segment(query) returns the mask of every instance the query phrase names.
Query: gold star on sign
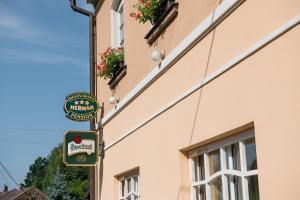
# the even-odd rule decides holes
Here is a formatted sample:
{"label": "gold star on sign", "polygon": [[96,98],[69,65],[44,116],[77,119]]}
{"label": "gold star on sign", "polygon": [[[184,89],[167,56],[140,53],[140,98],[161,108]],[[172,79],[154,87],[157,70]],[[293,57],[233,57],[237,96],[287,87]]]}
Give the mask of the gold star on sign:
{"label": "gold star on sign", "polygon": [[82,100],[81,99],[80,104],[84,104],[84,101]]}

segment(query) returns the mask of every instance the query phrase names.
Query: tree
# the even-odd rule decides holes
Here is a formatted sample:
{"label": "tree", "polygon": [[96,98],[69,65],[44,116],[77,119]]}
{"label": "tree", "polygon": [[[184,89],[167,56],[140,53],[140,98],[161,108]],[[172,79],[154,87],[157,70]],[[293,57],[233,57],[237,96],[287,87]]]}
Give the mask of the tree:
{"label": "tree", "polygon": [[41,191],[43,188],[43,179],[45,175],[45,171],[47,164],[48,166],[48,161],[47,159],[42,157],[38,157],[34,162],[34,164],[30,165],[29,170],[24,181],[26,187],[30,187],[33,186],[39,188]]}
{"label": "tree", "polygon": [[63,169],[65,166],[63,163],[63,159],[62,144],[59,144],[57,147],[53,148],[51,152],[48,156],[47,159],[49,164],[46,166],[44,179],[43,180],[43,191],[46,191],[47,189],[50,185],[52,180],[56,173],[58,167],[59,168],[63,170]]}
{"label": "tree", "polygon": [[49,199],[50,200],[72,200],[71,194],[68,187],[67,182],[66,175],[61,171],[59,167],[58,167],[54,177],[53,178],[53,179],[50,186],[48,187],[47,191]]}
{"label": "tree", "polygon": [[65,177],[66,186],[69,192],[72,199],[81,200],[85,200],[88,194],[89,184],[89,167],[67,167],[63,162],[63,148],[61,143],[59,145],[52,149],[51,153],[46,158],[38,157],[35,161],[30,167],[30,169],[26,177],[25,181],[26,187],[34,186],[47,193],[49,192],[48,189],[52,187],[54,179],[57,175],[58,169]]}

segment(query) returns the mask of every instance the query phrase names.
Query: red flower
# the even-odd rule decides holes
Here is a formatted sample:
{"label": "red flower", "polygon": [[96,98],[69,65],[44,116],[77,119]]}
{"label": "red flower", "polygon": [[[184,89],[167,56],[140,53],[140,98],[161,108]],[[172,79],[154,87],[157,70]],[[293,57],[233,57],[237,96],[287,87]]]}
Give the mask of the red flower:
{"label": "red flower", "polygon": [[99,69],[101,73],[105,73],[107,71],[107,67],[104,65],[100,65],[100,69]]}
{"label": "red flower", "polygon": [[108,78],[112,78],[115,68],[119,66],[118,63],[120,61],[124,60],[124,51],[122,47],[113,48],[109,47],[104,51],[104,52],[99,54],[101,57],[99,64],[96,64],[96,67],[99,73],[96,75],[99,75],[101,77]]}
{"label": "red flower", "polygon": [[137,13],[135,17],[137,19],[139,19],[141,17],[141,13]]}
{"label": "red flower", "polygon": [[117,51],[121,53],[122,51],[123,53],[123,48],[121,47],[119,47],[118,46]]}
{"label": "red flower", "polygon": [[100,65],[97,64],[96,66],[99,71],[100,69]]}

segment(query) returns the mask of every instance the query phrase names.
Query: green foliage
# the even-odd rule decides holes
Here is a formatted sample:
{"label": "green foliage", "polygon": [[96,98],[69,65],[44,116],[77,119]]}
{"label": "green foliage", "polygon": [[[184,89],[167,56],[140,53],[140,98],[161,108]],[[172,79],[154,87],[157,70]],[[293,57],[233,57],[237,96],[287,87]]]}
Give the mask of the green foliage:
{"label": "green foliage", "polygon": [[137,2],[133,7],[135,10],[135,12],[131,12],[130,15],[132,17],[139,21],[140,23],[144,23],[148,21],[149,21],[153,24],[156,19],[159,16],[156,16],[156,12],[158,8],[160,5],[160,0],[138,0],[138,4]]}
{"label": "green foliage", "polygon": [[[56,147],[52,149],[51,153],[46,158],[38,157],[35,161],[30,167],[26,177],[25,182],[26,187],[34,186],[47,193],[47,192],[52,191],[53,193],[53,188],[55,188],[57,183],[66,182],[66,187],[67,187],[66,191],[68,191],[71,199],[78,200],[84,200],[87,195],[89,187],[88,181],[89,167],[66,167],[63,162],[62,143]],[[55,176],[57,180],[54,183]],[[59,174],[57,175],[59,169]],[[57,181],[60,180],[61,182]],[[52,188],[52,190],[49,189]]]}
{"label": "green foliage", "polygon": [[24,181],[26,187],[33,186],[39,188],[40,190],[44,188],[43,187],[42,182],[45,175],[45,169],[48,164],[48,160],[46,158],[38,157],[34,162],[34,164],[30,165],[29,169],[30,171],[28,172],[26,177]]}
{"label": "green foliage", "polygon": [[45,176],[43,180],[43,191],[47,191],[46,190],[49,186],[55,174],[56,174],[57,168],[63,169],[64,168],[62,151],[62,144],[59,145],[53,149],[52,150],[50,154],[48,155],[47,160],[49,161],[49,165],[47,165],[45,171],[46,171]]}
{"label": "green foliage", "polygon": [[75,199],[71,197],[71,193],[68,187],[66,179],[66,175],[61,171],[59,167],[58,167],[49,187],[47,188],[47,192],[49,200],[71,200]]}
{"label": "green foliage", "polygon": [[119,63],[120,61],[124,61],[124,52],[123,48],[120,47],[116,48],[110,48],[109,46],[105,52],[101,53],[100,52],[101,60],[101,61],[99,65],[97,65],[97,70],[98,68],[100,77],[108,78],[111,79],[116,71],[119,69]]}

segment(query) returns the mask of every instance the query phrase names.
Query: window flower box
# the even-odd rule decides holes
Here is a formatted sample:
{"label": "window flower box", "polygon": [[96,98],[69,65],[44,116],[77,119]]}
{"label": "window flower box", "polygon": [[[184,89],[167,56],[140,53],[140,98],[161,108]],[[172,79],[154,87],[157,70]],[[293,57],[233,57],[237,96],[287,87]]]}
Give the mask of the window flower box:
{"label": "window flower box", "polygon": [[110,79],[109,83],[108,84],[112,90],[116,85],[126,73],[126,65],[124,65],[124,52],[123,48],[119,47],[120,48],[112,48],[108,47],[107,50],[102,53],[100,53],[101,60],[100,64],[97,64],[97,68],[98,72],[97,75],[105,79]]}
{"label": "window flower box", "polygon": [[133,5],[136,10],[135,12],[131,12],[130,15],[132,17],[139,21],[140,23],[144,23],[149,20],[152,25],[153,25],[149,32],[146,34],[145,38],[150,46],[159,36],[169,25],[176,17],[178,13],[178,3],[175,2],[175,0],[139,0],[137,4]]}
{"label": "window flower box", "polygon": [[124,61],[119,61],[118,66],[118,67],[114,70],[113,75],[109,82],[108,83],[109,87],[112,89],[116,88],[115,87],[118,83],[126,74],[127,69],[127,65],[124,64]]}

